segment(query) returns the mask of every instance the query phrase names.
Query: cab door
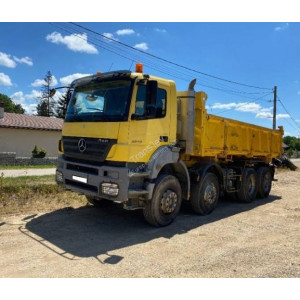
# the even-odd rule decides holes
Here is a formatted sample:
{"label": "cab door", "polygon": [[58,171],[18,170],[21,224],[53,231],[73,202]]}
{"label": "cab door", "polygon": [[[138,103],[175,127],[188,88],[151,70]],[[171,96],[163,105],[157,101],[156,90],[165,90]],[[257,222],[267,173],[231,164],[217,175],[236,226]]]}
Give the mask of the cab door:
{"label": "cab door", "polygon": [[129,162],[147,162],[156,149],[161,146],[170,144],[170,101],[170,86],[157,84],[156,102],[149,106],[146,102],[146,97],[147,89],[145,84],[137,84],[134,91],[133,96],[131,114],[129,117],[130,121],[129,132]]}

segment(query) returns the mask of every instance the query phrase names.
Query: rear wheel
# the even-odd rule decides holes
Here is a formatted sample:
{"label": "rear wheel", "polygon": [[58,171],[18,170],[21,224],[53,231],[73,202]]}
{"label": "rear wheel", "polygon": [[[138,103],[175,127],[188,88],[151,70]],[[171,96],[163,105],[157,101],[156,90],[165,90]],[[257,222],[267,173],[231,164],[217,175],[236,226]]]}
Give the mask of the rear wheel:
{"label": "rear wheel", "polygon": [[218,179],[216,175],[212,173],[206,173],[203,178],[199,182],[192,186],[191,193],[191,205],[193,210],[198,214],[205,215],[211,213],[217,205],[219,197],[219,192],[220,188]]}
{"label": "rear wheel", "polygon": [[147,202],[143,211],[144,217],[146,221],[150,224],[158,227],[163,226],[169,225],[175,219],[179,212],[182,200],[182,192],[180,184],[176,177],[169,175],[165,174],[158,177],[156,181],[156,185],[154,190],[152,199]]}
{"label": "rear wheel", "polygon": [[258,176],[258,190],[257,197],[260,198],[267,198],[270,193],[272,185],[272,174],[270,168],[266,167],[260,167],[258,170],[257,174]]}
{"label": "rear wheel", "polygon": [[253,201],[256,197],[258,188],[258,184],[257,175],[254,169],[250,168],[245,168],[243,174],[240,189],[237,193],[237,197],[239,201],[249,203]]}

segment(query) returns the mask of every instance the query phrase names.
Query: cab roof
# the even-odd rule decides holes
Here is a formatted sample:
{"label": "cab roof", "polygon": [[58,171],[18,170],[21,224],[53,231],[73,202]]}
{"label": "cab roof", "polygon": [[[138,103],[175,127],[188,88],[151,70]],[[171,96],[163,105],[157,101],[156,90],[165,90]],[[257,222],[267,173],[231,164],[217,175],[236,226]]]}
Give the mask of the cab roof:
{"label": "cab roof", "polygon": [[85,85],[102,81],[118,79],[134,79],[132,78],[146,79],[155,80],[159,82],[164,84],[169,85],[172,83],[174,84],[174,81],[159,77],[146,74],[142,73],[131,72],[130,70],[118,70],[114,71],[98,74],[88,76],[77,79],[72,82],[70,86],[71,88],[75,88],[79,86]]}

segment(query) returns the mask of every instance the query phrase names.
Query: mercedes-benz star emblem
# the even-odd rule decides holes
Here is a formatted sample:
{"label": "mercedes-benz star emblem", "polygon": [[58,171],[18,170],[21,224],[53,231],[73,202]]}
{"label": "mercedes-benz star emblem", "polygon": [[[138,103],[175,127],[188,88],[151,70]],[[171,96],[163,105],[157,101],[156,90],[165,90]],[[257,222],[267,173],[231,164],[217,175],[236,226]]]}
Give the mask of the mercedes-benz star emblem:
{"label": "mercedes-benz star emblem", "polygon": [[78,143],[78,148],[80,152],[84,152],[86,149],[86,143],[85,139],[81,138]]}

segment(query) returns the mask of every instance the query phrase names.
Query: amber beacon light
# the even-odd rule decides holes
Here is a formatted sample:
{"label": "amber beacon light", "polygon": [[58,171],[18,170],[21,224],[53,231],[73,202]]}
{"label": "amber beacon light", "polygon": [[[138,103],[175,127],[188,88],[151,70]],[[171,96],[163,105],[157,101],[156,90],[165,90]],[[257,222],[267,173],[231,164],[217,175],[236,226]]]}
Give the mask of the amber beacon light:
{"label": "amber beacon light", "polygon": [[141,63],[137,63],[136,66],[136,70],[134,70],[138,73],[143,73],[143,64]]}

